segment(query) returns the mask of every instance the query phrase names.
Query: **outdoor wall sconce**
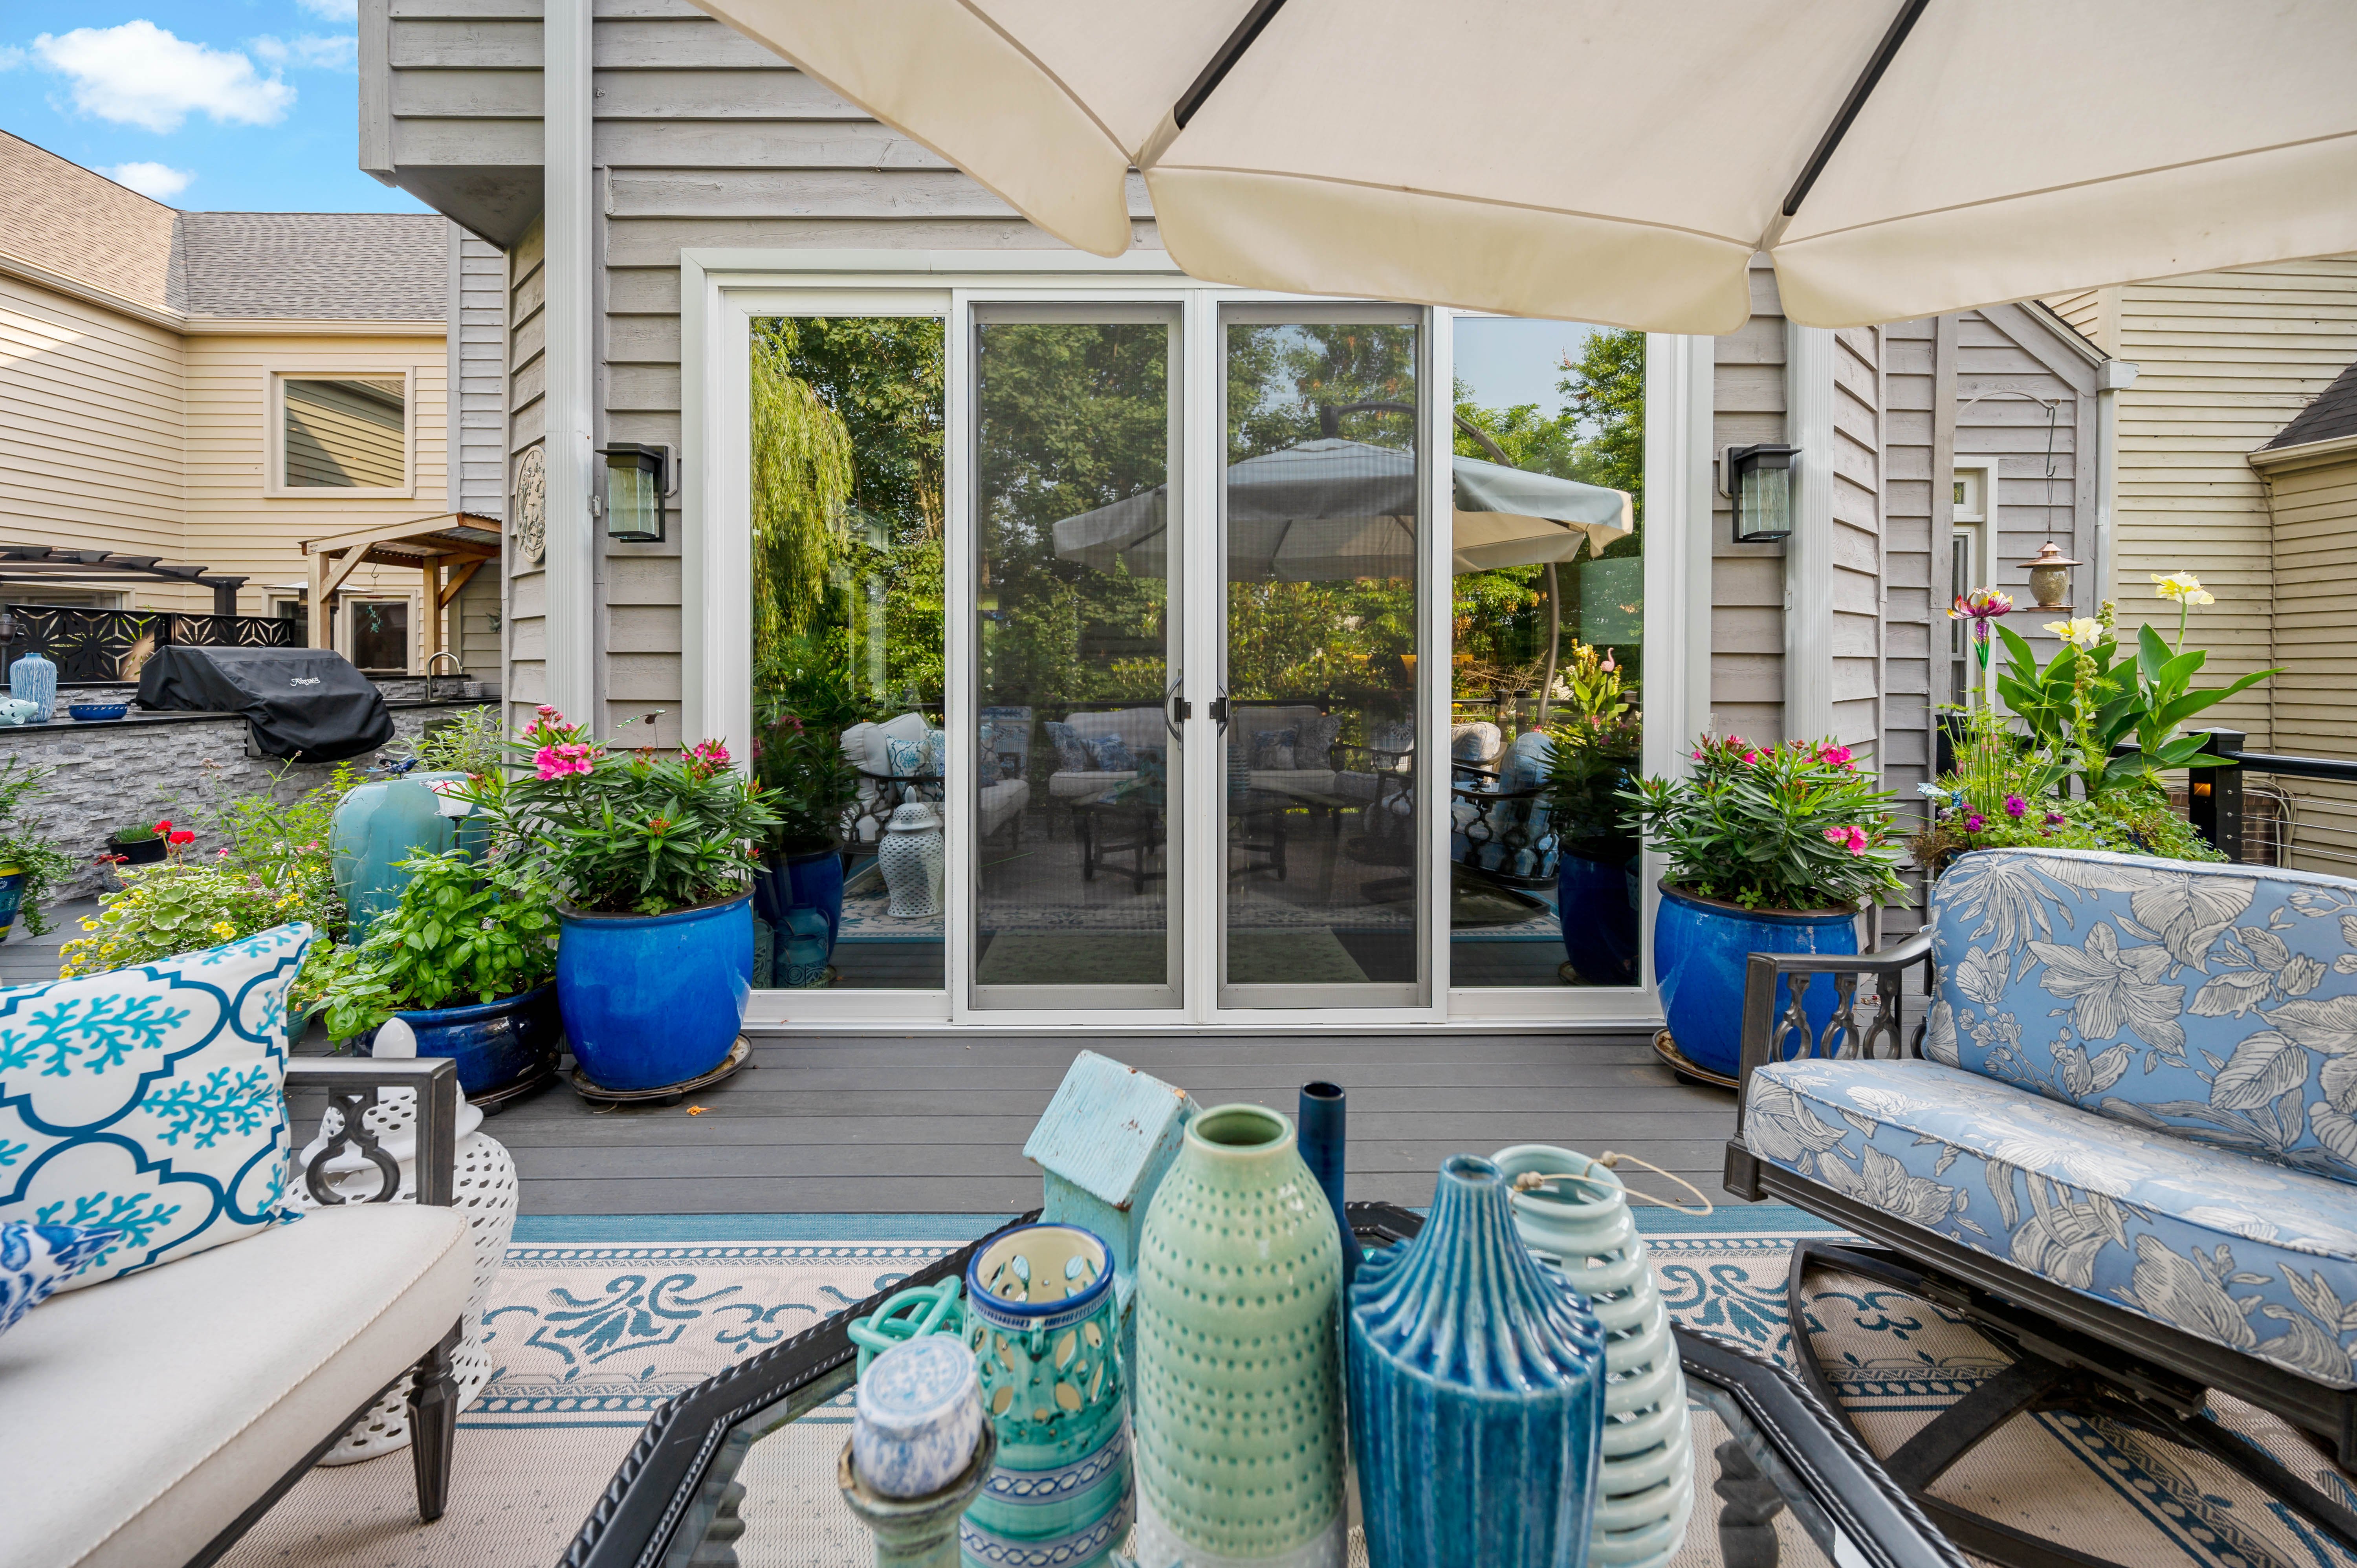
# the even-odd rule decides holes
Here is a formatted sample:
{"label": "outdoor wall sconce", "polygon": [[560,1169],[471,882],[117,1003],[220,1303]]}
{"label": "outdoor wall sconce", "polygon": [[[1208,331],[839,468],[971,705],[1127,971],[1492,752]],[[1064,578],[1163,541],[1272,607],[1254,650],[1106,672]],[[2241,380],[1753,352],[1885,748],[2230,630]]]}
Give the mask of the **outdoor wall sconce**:
{"label": "outdoor wall sconce", "polygon": [[1723,460],[1723,489],[1734,502],[1733,539],[1736,543],[1761,543],[1785,540],[1792,532],[1792,467],[1800,448],[1773,443],[1726,449]]}
{"label": "outdoor wall sconce", "polygon": [[598,449],[605,461],[604,515],[606,537],[616,542],[653,543],[665,539],[664,498],[674,490],[673,448],[640,444],[619,444]]}
{"label": "outdoor wall sconce", "polygon": [[2083,564],[2063,556],[2055,542],[2048,540],[2037,556],[2027,563],[2029,583],[2037,609],[2043,611],[2066,611],[2075,607],[2067,601],[2070,590],[2069,571]]}

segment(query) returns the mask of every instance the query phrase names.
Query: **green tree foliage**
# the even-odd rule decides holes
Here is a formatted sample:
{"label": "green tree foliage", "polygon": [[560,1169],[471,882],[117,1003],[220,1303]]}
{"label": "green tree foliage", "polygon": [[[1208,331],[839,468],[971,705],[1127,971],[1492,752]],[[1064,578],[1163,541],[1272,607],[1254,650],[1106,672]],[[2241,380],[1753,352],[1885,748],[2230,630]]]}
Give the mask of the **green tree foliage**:
{"label": "green tree foliage", "polygon": [[764,323],[751,342],[751,428],[753,588],[757,633],[771,639],[807,631],[821,605],[828,575],[845,540],[845,511],[853,489],[851,438],[842,420],[810,383],[795,373],[796,323],[783,318]]}

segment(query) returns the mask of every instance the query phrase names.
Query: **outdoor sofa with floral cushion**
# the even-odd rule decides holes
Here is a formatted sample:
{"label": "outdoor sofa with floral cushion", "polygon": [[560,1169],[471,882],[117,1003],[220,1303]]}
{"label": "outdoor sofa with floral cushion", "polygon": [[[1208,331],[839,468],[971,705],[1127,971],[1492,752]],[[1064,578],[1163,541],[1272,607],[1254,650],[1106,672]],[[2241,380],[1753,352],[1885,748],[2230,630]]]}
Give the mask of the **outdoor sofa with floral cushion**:
{"label": "outdoor sofa with floral cushion", "polygon": [[[1902,1253],[1911,1267],[2063,1330],[2039,1354],[2069,1362],[2054,1346],[2099,1342],[2113,1371],[2158,1369],[2166,1406],[2222,1389],[2322,1436],[2345,1467],[2357,1460],[2357,881],[2264,867],[2184,863],[2086,852],[1992,850],[1962,855],[1936,881],[1927,931],[1901,947],[1865,959],[1751,956],[1738,1131],[1727,1152],[1728,1190],[1796,1203]],[[1804,972],[1836,991],[1835,1021],[1813,1042],[1777,982]],[[1901,975],[1928,958],[1932,976],[1924,1020],[1909,1039],[1901,1027]],[[1871,1009],[1857,996],[1860,974],[1876,977]]]}

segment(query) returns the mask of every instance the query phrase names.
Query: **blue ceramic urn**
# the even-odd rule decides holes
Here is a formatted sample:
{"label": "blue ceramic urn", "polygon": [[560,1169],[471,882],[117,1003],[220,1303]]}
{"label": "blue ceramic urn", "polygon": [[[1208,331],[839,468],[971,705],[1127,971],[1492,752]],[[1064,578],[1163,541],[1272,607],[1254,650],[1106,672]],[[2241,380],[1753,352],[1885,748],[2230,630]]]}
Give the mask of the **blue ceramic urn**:
{"label": "blue ceramic urn", "polygon": [[1579,1568],[1587,1559],[1600,1457],[1606,1369],[1601,1330],[1595,1316],[1562,1274],[1534,1260],[1516,1234],[1505,1178],[1491,1160],[1459,1154],[1442,1165],[1429,1219],[1410,1243],[1369,1252],[1349,1293],[1347,1369],[1351,1425],[1370,1560],[1391,1568]]}

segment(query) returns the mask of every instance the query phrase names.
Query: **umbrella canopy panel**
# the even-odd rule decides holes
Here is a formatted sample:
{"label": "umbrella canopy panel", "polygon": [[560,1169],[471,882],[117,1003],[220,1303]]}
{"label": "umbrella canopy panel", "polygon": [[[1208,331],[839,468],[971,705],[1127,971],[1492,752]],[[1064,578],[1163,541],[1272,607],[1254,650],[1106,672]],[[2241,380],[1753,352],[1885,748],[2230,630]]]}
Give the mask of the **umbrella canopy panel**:
{"label": "umbrella canopy panel", "polygon": [[[1329,581],[1414,576],[1416,462],[1411,452],[1341,438],[1319,438],[1237,462],[1227,470],[1228,578],[1232,581]],[[1458,572],[1570,561],[1585,541],[1594,554],[1633,530],[1628,493],[1463,456],[1452,461],[1455,506],[1451,553]],[[1168,575],[1167,485],[1054,523],[1056,554],[1104,572],[1158,578]]]}
{"label": "umbrella canopy panel", "polygon": [[1061,240],[1108,257],[1134,244],[1125,177],[1143,169],[1162,243],[1193,276],[1251,287],[1423,302],[1685,333],[1727,334],[1749,316],[1749,260],[1770,252],[1789,316],[1819,327],[1885,322],[2104,284],[2357,250],[2356,5],[2348,1],[1975,0],[1798,0],[1749,6],[1644,0],[1537,5],[1501,0],[1104,0],[1084,6],[1025,0],[694,0],[958,166]]}

